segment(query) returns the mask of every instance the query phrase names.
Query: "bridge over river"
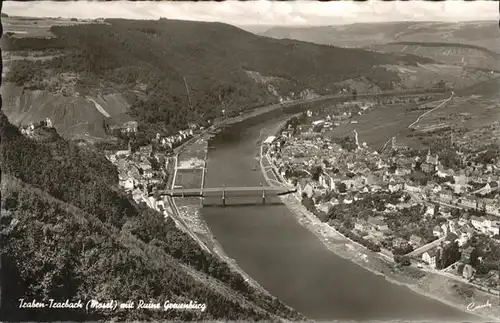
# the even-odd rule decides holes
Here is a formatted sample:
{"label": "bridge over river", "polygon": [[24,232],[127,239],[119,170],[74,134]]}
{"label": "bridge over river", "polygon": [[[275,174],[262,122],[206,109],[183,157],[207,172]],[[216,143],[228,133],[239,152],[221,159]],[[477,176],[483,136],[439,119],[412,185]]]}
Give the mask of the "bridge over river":
{"label": "bridge over river", "polygon": [[238,196],[249,196],[259,194],[262,198],[262,203],[266,204],[266,196],[270,195],[279,196],[297,192],[297,188],[293,187],[258,186],[256,187],[223,187],[201,188],[193,188],[185,189],[181,188],[168,190],[161,190],[152,194],[157,194],[165,196],[178,197],[204,197],[209,196],[211,197],[219,195],[221,198],[223,206],[226,204],[226,199]]}

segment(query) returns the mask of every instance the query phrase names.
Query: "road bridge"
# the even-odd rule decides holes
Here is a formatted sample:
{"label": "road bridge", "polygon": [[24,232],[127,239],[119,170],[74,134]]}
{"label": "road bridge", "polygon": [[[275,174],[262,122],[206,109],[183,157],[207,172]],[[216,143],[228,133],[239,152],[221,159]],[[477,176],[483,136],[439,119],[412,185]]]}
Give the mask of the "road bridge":
{"label": "road bridge", "polygon": [[[235,196],[235,194],[240,194],[248,193],[261,194],[263,204],[266,204],[266,196],[270,193],[280,196],[297,192],[297,188],[293,187],[275,187],[267,186],[247,187],[241,186],[243,187],[223,187],[201,188],[197,188],[183,189],[181,188],[168,190],[164,190],[153,192],[152,195],[157,194],[165,196],[178,197],[195,197],[216,196],[216,194],[220,194],[222,201],[222,205],[226,205],[226,199]],[[231,192],[230,196],[227,195]]]}

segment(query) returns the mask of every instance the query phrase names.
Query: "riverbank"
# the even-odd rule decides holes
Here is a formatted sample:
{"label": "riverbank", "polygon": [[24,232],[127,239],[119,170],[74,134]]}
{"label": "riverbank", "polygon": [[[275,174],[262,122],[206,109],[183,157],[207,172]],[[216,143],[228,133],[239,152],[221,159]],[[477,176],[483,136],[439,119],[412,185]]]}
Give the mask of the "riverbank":
{"label": "riverbank", "polygon": [[[304,207],[298,194],[291,194],[281,198],[283,202],[296,218],[298,222],[316,236],[328,250],[343,258],[348,260],[375,274],[382,276],[389,282],[405,286],[422,295],[473,315],[478,315],[478,319],[484,319],[497,321],[500,316],[500,309],[496,306],[484,307],[472,312],[467,308],[469,304],[497,304],[497,298],[477,290],[472,290],[463,283],[436,273],[426,272],[413,267],[398,268],[392,261],[386,258],[381,254],[372,252],[361,245],[350,240],[326,223],[321,222],[316,216]],[[267,177],[269,173],[262,166],[261,168],[268,185],[274,186],[274,181],[284,184],[284,180],[275,169],[277,176],[273,175],[274,179]],[[468,290],[473,294],[469,297],[461,296],[459,290]],[[282,127],[277,127],[276,132],[269,135],[278,135]],[[265,155],[260,158],[266,158],[267,163],[272,163]],[[261,144],[260,151],[264,150]]]}
{"label": "riverbank", "polygon": [[[263,293],[268,295],[272,295],[256,281],[240,268],[238,264],[231,258],[227,255],[210,230],[206,222],[201,215],[201,209],[203,206],[203,198],[193,197],[183,199],[175,198],[171,198],[172,208],[179,219],[184,223],[183,227],[204,250],[208,250],[215,255],[228,264],[231,270],[239,273],[249,285]],[[204,186],[204,180],[206,163],[208,156],[208,141],[213,137],[208,131],[199,135],[195,140],[191,140],[189,144],[185,145],[178,151],[175,175],[177,177],[180,173],[176,171],[182,167],[184,172],[192,170],[198,173],[200,178],[190,178],[196,183],[184,183],[180,178],[174,178],[173,183],[183,186]],[[203,171],[199,170],[203,167]]]}

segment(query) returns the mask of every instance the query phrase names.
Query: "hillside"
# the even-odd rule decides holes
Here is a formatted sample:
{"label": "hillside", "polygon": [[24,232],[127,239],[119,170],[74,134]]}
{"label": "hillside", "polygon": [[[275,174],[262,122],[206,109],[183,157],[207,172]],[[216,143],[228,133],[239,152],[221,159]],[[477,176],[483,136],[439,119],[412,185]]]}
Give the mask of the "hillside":
{"label": "hillside", "polygon": [[[232,272],[225,263],[201,250],[191,238],[177,229],[172,220],[144,206],[137,205],[117,188],[118,177],[116,168],[101,155],[63,140],[55,132],[51,139],[42,142],[26,138],[0,112],[1,157],[2,179],[1,214],[2,227],[0,234],[2,245],[0,252],[2,268],[2,293],[0,318],[10,321],[29,321],[136,320],[275,320],[280,317],[301,321],[302,316],[273,298],[256,291],[246,283],[240,275]],[[35,310],[19,309],[19,298],[43,300],[54,299],[86,302],[90,299],[128,301],[185,302],[194,301],[207,304],[206,311],[164,311],[130,310],[100,311],[39,309]]]}
{"label": "hillside", "polygon": [[477,21],[471,22],[448,23],[444,22],[399,22],[377,23],[359,23],[347,25],[335,26],[303,27],[274,27],[260,34],[266,36],[281,39],[285,38],[311,42],[315,43],[347,47],[363,47],[386,43],[407,41],[412,42],[436,42],[465,44],[483,47],[498,53],[500,46],[500,35],[498,31],[498,21]]}
{"label": "hillside", "polygon": [[[26,125],[43,119],[48,116],[52,121],[54,126],[61,135],[66,138],[77,139],[97,140],[105,138],[106,134],[102,125],[105,120],[109,120],[114,117],[122,116],[123,122],[133,119],[125,114],[129,111],[129,105],[124,97],[118,93],[102,95],[88,96],[59,95],[50,91],[24,89],[20,86],[12,84],[4,84],[0,90],[3,101],[3,111],[8,115],[11,122],[16,125]],[[106,114],[104,114],[97,109],[95,103],[99,104]]]}
{"label": "hillside", "polygon": [[370,46],[370,49],[381,52],[408,54],[425,57],[429,58],[441,63],[446,64],[474,68],[479,68],[500,71],[500,54],[479,46],[463,44],[427,42],[397,42]]}
{"label": "hillside", "polygon": [[[158,21],[137,21],[113,19],[101,23],[66,26],[54,25],[49,30],[53,37],[49,39],[31,37],[29,33],[8,35],[2,38],[3,48],[12,53],[25,56],[26,60],[11,60],[7,67],[6,81],[31,91],[35,90],[46,91],[68,97],[97,97],[103,94],[122,94],[130,106],[128,113],[153,133],[157,131],[172,131],[181,128],[191,121],[202,123],[220,116],[222,110],[235,111],[263,106],[277,101],[281,98],[302,98],[311,92],[319,94],[334,93],[340,89],[339,82],[361,78],[380,89],[392,89],[400,80],[397,74],[377,66],[385,64],[394,64],[404,66],[431,63],[429,59],[402,55],[376,53],[359,49],[346,49],[287,40],[277,40],[259,36],[226,24],[184,21],[162,19]],[[34,53],[38,56],[50,55],[50,59],[35,59],[28,53]],[[9,114],[21,109],[16,106],[8,110]],[[88,123],[100,122],[93,117]],[[74,124],[65,124],[67,129]]]}

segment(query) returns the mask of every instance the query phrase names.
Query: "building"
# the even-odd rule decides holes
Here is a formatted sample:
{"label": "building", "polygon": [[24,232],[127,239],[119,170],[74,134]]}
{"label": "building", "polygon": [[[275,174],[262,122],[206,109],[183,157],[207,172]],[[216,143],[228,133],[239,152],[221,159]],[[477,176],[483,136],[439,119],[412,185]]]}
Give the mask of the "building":
{"label": "building", "polygon": [[313,121],[312,124],[314,126],[319,126],[324,124],[325,122],[325,120],[315,120],[317,121]]}
{"label": "building", "polygon": [[436,166],[440,165],[439,164],[439,159],[437,154],[434,156],[431,155],[431,153],[430,148],[429,148],[425,163]]}
{"label": "building", "polygon": [[467,233],[460,230],[459,229],[456,233],[458,237],[458,243],[459,247],[461,247],[467,243],[469,239]]}
{"label": "building", "polygon": [[132,133],[136,133],[138,130],[138,122],[136,121],[128,121],[123,124],[122,129],[123,132]]}
{"label": "building", "polygon": [[321,174],[319,178],[319,183],[322,187],[326,189],[335,190],[335,183],[333,179],[329,175]]}
{"label": "building", "polygon": [[449,220],[448,223],[449,229],[451,233],[457,234],[458,224],[456,220]]}
{"label": "building", "polygon": [[474,235],[475,231],[473,227],[471,225],[467,224],[463,226],[462,229],[467,235],[467,236],[470,240]]}
{"label": "building", "polygon": [[471,265],[467,264],[466,264],[463,269],[462,277],[466,279],[469,280],[473,277],[475,271],[474,269]]}
{"label": "building", "polygon": [[435,171],[436,170],[436,166],[432,164],[426,163],[422,163],[421,166],[421,170],[426,173],[431,173]]}
{"label": "building", "polygon": [[425,162],[422,163],[421,166],[422,171],[428,173],[434,172],[436,171],[439,164],[439,160],[437,155],[433,156],[431,154],[429,148],[426,158]]}
{"label": "building", "polygon": [[459,238],[456,234],[450,232],[446,235],[446,239],[445,239],[447,243],[449,243],[458,242]]}
{"label": "building", "polygon": [[393,240],[393,247],[399,249],[404,249],[408,247],[408,241],[402,238],[398,237]]}
{"label": "building", "polygon": [[413,186],[406,183],[404,185],[404,189],[409,192],[418,193],[419,193],[423,190],[421,188],[417,186]]}
{"label": "building", "polygon": [[419,246],[424,244],[424,242],[423,238],[420,237],[415,235],[412,235],[410,238],[410,243],[413,245],[418,247]]}
{"label": "building", "polygon": [[47,117],[45,120],[45,126],[49,128],[52,128],[53,126],[51,119]]}
{"label": "building", "polygon": [[313,186],[305,179],[303,178],[299,180],[297,187],[298,192],[300,195],[304,194],[311,199],[314,193],[314,190]]}
{"label": "building", "polygon": [[354,225],[355,229],[362,232],[367,231],[370,229],[370,226],[366,221],[362,220],[357,220]]}
{"label": "building", "polygon": [[447,224],[442,224],[441,227],[442,231],[444,236],[447,236],[449,232],[449,229]]}
{"label": "building", "polygon": [[459,204],[465,207],[470,208],[476,209],[477,207],[477,200],[473,198],[469,197],[464,197],[459,200]]}
{"label": "building", "polygon": [[120,180],[120,185],[124,187],[126,191],[130,191],[134,189],[134,182],[133,178],[129,178],[131,177],[127,178],[122,180]]}
{"label": "building", "polygon": [[442,190],[439,194],[439,199],[446,203],[450,203],[453,199],[453,192],[450,190]]}
{"label": "building", "polygon": [[454,173],[455,172],[451,169],[445,170],[444,167],[440,166],[438,167],[437,168],[437,173],[436,175],[441,178],[452,177],[453,177]]}
{"label": "building", "polygon": [[439,226],[435,226],[433,229],[433,235],[438,237],[439,238],[443,236],[443,234],[442,230]]}
{"label": "building", "polygon": [[153,171],[150,164],[146,163],[141,163],[139,166],[142,172],[142,175],[146,178],[152,178],[153,176]]}
{"label": "building", "polygon": [[117,157],[124,157],[129,155],[130,154],[130,150],[118,150],[115,155]]}
{"label": "building", "polygon": [[397,169],[396,167],[395,174],[397,176],[403,176],[407,175],[411,173],[411,169],[406,167],[398,167]]}
{"label": "building", "polygon": [[262,143],[267,144],[268,144],[268,145],[272,143],[277,138],[274,136],[270,136]]}
{"label": "building", "polygon": [[389,229],[386,223],[383,221],[374,217],[370,217],[368,220],[368,223],[373,227],[380,231],[386,231]]}
{"label": "building", "polygon": [[472,216],[471,219],[471,223],[476,229],[481,230],[482,230],[483,226],[485,225],[484,220],[484,219],[477,216]]}
{"label": "building", "polygon": [[455,184],[460,185],[462,186],[467,185],[468,181],[468,177],[463,174],[458,174],[453,176]]}
{"label": "building", "polygon": [[488,228],[488,232],[490,236],[500,235],[500,225],[498,223],[494,223]]}
{"label": "building", "polygon": [[431,250],[426,252],[422,255],[422,260],[428,264],[433,269],[437,268],[436,267],[437,261],[438,260],[437,257],[438,256],[436,251],[435,250]]}
{"label": "building", "polygon": [[475,248],[471,246],[469,246],[469,247],[463,250],[462,251],[461,256],[462,254],[462,260],[465,264],[466,263],[470,264],[471,256],[471,255],[475,250]]}

